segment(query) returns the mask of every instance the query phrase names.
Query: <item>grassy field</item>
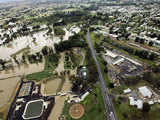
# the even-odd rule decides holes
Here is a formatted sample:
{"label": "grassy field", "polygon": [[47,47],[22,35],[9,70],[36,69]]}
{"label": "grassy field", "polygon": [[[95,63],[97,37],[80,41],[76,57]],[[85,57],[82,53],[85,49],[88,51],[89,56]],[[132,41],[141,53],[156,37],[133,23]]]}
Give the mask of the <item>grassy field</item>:
{"label": "grassy field", "polygon": [[[101,70],[102,73],[105,81],[106,81],[106,85],[108,86],[110,82],[109,78],[108,77],[107,73],[104,72],[105,67],[108,67],[104,65],[103,62],[104,61],[102,57],[101,56],[97,56],[97,58],[100,64]],[[91,34],[90,32],[90,36],[92,41],[93,46],[95,46],[95,42],[99,44],[103,39],[103,37],[101,34],[98,38],[96,34],[92,32]]]}
{"label": "grassy field", "polygon": [[46,71],[41,71],[43,72],[39,72],[31,74],[30,74],[26,76],[27,80],[34,80],[38,82],[39,81],[45,78],[51,77],[53,74],[52,72]]}
{"label": "grassy field", "polygon": [[[101,92],[100,87],[97,86],[99,85],[95,86],[90,95],[87,96],[83,102],[80,103],[84,106],[85,110],[85,113],[83,117],[78,120],[104,120],[106,119],[105,114],[105,110],[104,106],[103,99]],[[71,105],[66,102],[65,105],[63,112],[63,114],[66,120],[74,120],[69,116],[68,111],[70,106]]]}
{"label": "grassy field", "polygon": [[159,115],[160,109],[160,105],[158,104],[152,105],[150,111],[147,113],[142,112],[142,110],[138,110],[136,106],[134,107],[135,106],[130,106],[129,103],[128,99],[124,98],[117,98],[115,102],[114,103],[114,107],[116,111],[118,119],[119,120],[160,120],[160,113]]}
{"label": "grassy field", "polygon": [[107,86],[109,85],[110,81],[108,77],[108,74],[104,72],[104,70],[107,66],[104,65],[103,62],[104,61],[102,57],[98,57],[98,60],[100,64],[101,70],[103,76]]}
{"label": "grassy field", "polygon": [[103,36],[101,35],[97,36],[97,34],[92,32],[90,33],[90,37],[92,41],[93,47],[95,44],[95,42],[99,44],[103,39]]}
{"label": "grassy field", "polygon": [[53,76],[53,70],[55,70],[55,67],[56,69],[58,63],[52,62],[49,61],[47,57],[45,59],[45,63],[44,70],[43,71],[31,74],[30,74],[26,76],[27,80],[34,80],[38,82],[39,81],[45,78],[48,78]]}

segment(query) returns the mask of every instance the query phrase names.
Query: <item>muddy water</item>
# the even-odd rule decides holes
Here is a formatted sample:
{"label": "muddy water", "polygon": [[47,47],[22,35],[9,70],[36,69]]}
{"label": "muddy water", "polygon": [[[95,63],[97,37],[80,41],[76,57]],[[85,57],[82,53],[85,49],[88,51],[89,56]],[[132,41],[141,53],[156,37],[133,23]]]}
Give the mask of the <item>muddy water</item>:
{"label": "muddy water", "polygon": [[20,76],[24,74],[27,75],[27,74],[31,74],[37,72],[43,71],[45,62],[44,62],[37,64],[23,65],[19,67],[15,67],[14,70],[9,70],[1,71],[0,74],[0,79],[8,78],[9,77]]}
{"label": "muddy water", "polygon": [[[63,110],[65,100],[66,101],[68,97],[69,96],[58,96],[56,97],[55,98],[55,105],[48,119],[49,120],[60,120],[57,118],[59,118]],[[66,79],[66,80],[64,84],[61,92],[63,93],[69,91],[70,91],[72,85],[67,76]]]}
{"label": "muddy water", "polygon": [[[33,35],[33,37],[29,36],[20,37],[16,39],[9,45],[13,47],[1,46],[0,47],[0,57],[1,59],[5,59],[9,60],[11,58],[10,56],[15,53],[23,49],[28,47],[29,45],[31,53],[39,52],[44,46],[52,46],[53,48],[54,43],[56,43],[60,42],[60,38],[55,36],[48,36],[46,35],[46,31],[41,31],[43,32],[39,32]],[[71,27],[71,28],[68,32],[66,28],[64,28],[64,29],[66,33],[64,37],[63,36],[63,40],[68,40],[68,39],[72,34],[73,36],[73,32],[78,33],[80,30],[80,28],[76,28],[75,26],[75,28]],[[35,40],[33,39],[34,37],[35,39]]]}
{"label": "muddy water", "polygon": [[44,86],[43,93],[45,95],[56,95],[57,89],[58,89],[61,82],[61,79],[55,78],[52,80],[46,81],[48,82],[44,84],[44,82],[42,86]]}
{"label": "muddy water", "polygon": [[9,100],[12,95],[13,92],[16,87],[17,83],[20,81],[20,77],[12,77],[14,78],[3,79],[5,80],[0,80],[0,107],[6,104],[6,102],[7,104]]}

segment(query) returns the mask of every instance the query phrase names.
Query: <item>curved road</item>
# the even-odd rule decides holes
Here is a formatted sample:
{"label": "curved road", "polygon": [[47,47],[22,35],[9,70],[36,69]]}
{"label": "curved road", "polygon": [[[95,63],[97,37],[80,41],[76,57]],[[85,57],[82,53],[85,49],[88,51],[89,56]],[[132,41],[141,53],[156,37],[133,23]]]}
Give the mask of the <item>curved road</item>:
{"label": "curved road", "polygon": [[92,56],[95,61],[97,68],[99,76],[100,84],[103,96],[105,106],[106,110],[107,114],[106,112],[107,116],[107,120],[118,120],[115,114],[114,109],[112,102],[109,97],[108,88],[107,90],[106,84],[102,75],[99,63],[96,57],[96,54],[94,48],[93,50],[92,42],[90,38],[90,35],[88,31],[87,36],[88,42],[91,52]]}

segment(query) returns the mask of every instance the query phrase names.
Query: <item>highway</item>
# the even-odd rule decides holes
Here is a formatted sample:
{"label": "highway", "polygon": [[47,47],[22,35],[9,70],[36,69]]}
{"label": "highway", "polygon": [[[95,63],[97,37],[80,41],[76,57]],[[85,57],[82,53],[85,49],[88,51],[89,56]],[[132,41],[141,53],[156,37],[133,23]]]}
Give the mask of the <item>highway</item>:
{"label": "highway", "polygon": [[106,88],[106,84],[105,82],[102,74],[101,71],[99,63],[96,57],[96,53],[92,45],[92,42],[88,31],[87,36],[88,42],[91,52],[92,56],[95,61],[97,68],[98,71],[100,84],[102,92],[103,97],[106,110],[107,118],[107,120],[118,120],[115,114],[114,108],[111,100],[110,99],[107,87]]}

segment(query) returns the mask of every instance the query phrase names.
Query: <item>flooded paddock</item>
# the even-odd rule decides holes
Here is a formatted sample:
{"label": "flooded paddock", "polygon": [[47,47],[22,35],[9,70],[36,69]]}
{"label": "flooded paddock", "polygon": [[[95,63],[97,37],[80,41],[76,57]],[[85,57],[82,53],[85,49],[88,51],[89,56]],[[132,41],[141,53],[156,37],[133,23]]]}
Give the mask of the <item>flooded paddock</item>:
{"label": "flooded paddock", "polygon": [[38,72],[43,71],[45,63],[44,60],[42,63],[34,64],[22,65],[18,67],[18,66],[13,68],[15,69],[13,70],[10,69],[10,70],[1,71],[0,74],[0,79],[8,78],[9,77],[20,76],[24,74],[26,75]]}
{"label": "flooded paddock", "polygon": [[47,81],[45,85],[44,83],[44,92],[46,95],[55,94],[56,94],[57,91],[61,83],[61,79],[57,78],[55,78],[55,79]]}
{"label": "flooded paddock", "polygon": [[20,77],[12,77],[14,78],[3,79],[5,80],[0,80],[0,107],[1,107],[9,102],[10,99],[19,81],[20,81]]}

